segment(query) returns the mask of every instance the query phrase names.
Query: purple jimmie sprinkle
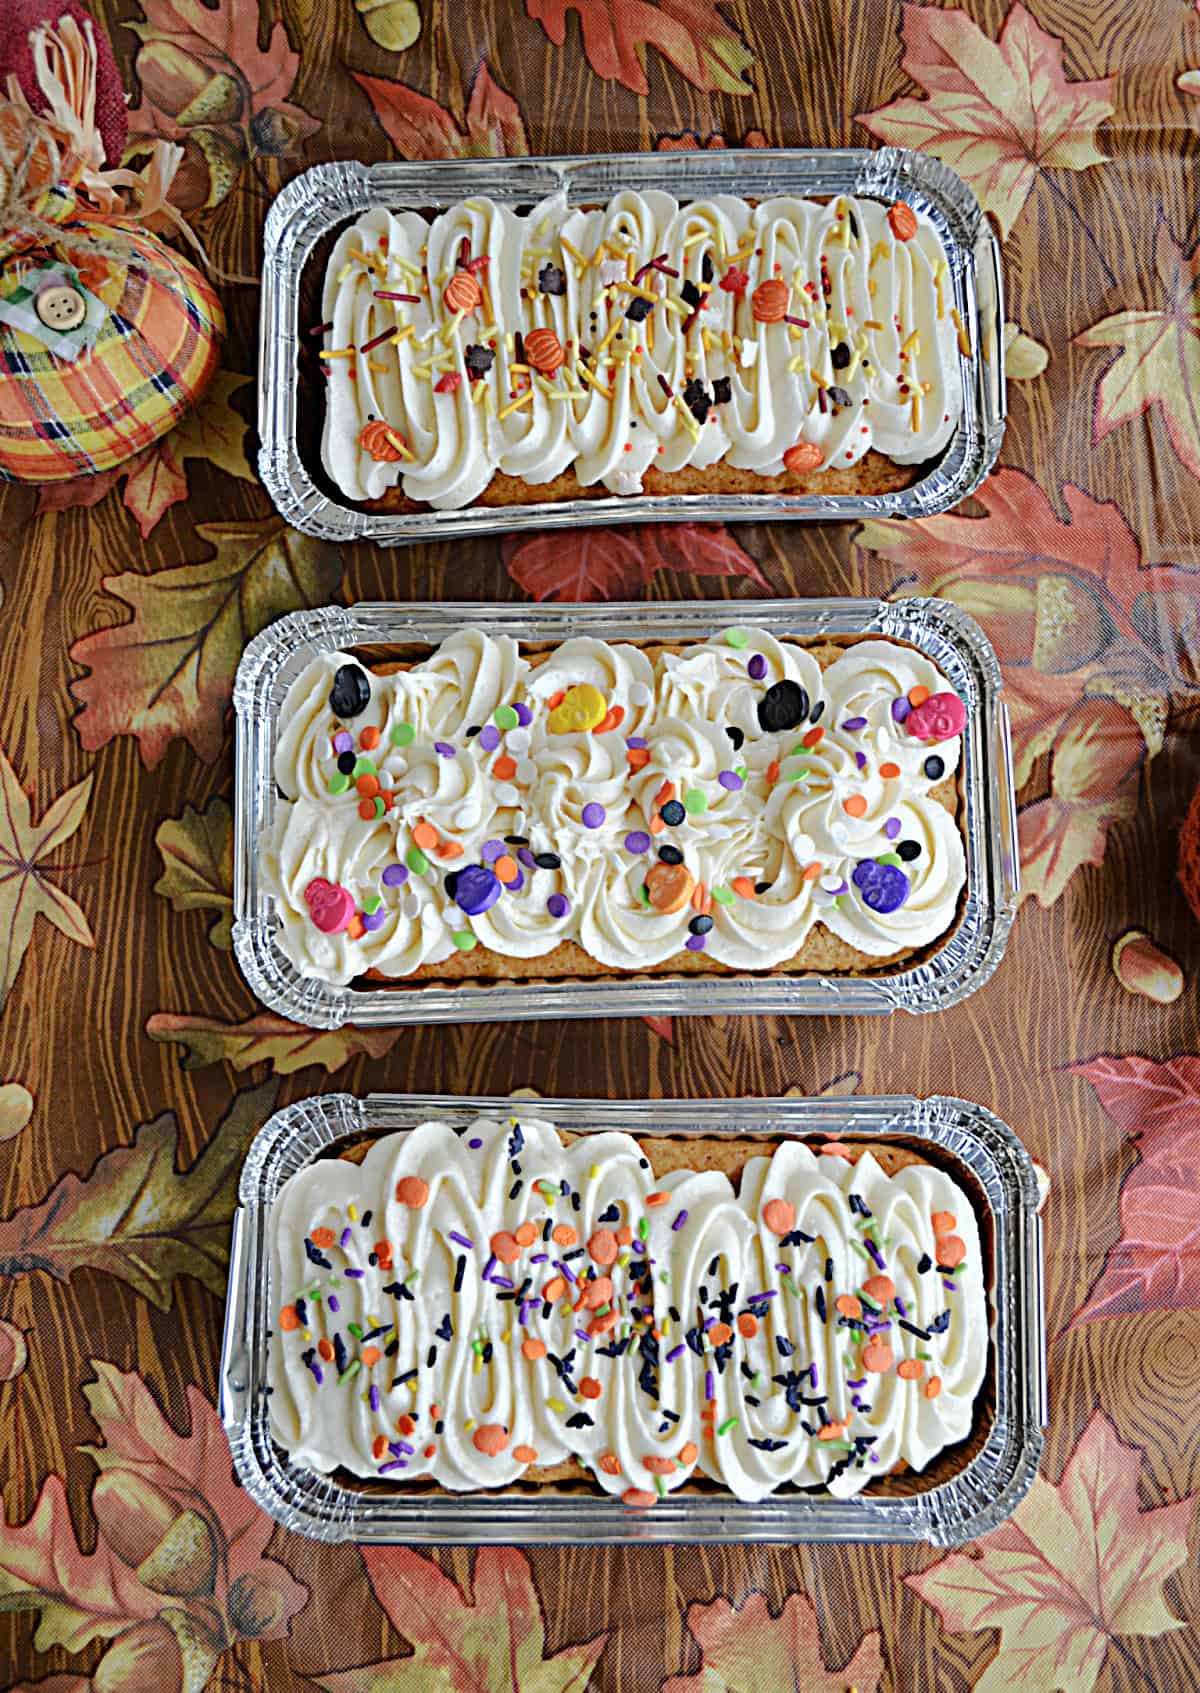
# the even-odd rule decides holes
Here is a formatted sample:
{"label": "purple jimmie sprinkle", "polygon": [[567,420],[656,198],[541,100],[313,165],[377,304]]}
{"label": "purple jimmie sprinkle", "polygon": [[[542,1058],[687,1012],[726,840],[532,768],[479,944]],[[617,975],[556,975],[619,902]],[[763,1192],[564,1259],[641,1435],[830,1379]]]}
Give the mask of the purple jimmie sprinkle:
{"label": "purple jimmie sprinkle", "polygon": [[549,1261],[549,1254],[545,1252],[541,1252],[536,1254],[531,1255],[530,1263],[540,1264]]}
{"label": "purple jimmie sprinkle", "polygon": [[575,1336],[582,1342],[586,1344],[590,1344],[592,1338],[587,1332],[577,1328],[574,1332]]}
{"label": "purple jimmie sprinkle", "polygon": [[671,1363],[676,1362],[687,1350],[685,1343],[681,1343],[666,1354],[666,1362]]}
{"label": "purple jimmie sprinkle", "polygon": [[[449,1231],[448,1238],[468,1250],[474,1250],[474,1242],[457,1231]],[[482,1143],[472,1141],[470,1145],[474,1147]]]}
{"label": "purple jimmie sprinkle", "polygon": [[815,1359],[809,1366],[809,1373],[811,1385],[815,1392],[818,1388],[818,1369]]}
{"label": "purple jimmie sprinkle", "polygon": [[861,1409],[862,1401],[859,1395],[856,1393],[852,1395],[852,1405],[857,1409]]}
{"label": "purple jimmie sprinkle", "polygon": [[866,1377],[853,1380],[847,1380],[846,1385],[852,1389],[857,1389],[866,1385],[867,1379]]}
{"label": "purple jimmie sprinkle", "polygon": [[364,1270],[355,1268],[346,1268],[344,1271],[344,1276],[353,1279],[361,1279],[364,1275]]}
{"label": "purple jimmie sprinkle", "polygon": [[397,1470],[402,1470],[407,1468],[407,1461],[403,1459],[393,1459],[380,1466],[378,1474],[382,1475]]}
{"label": "purple jimmie sprinkle", "polygon": [[908,1318],[908,1310],[902,1298],[897,1293],[893,1301],[901,1317]]}
{"label": "purple jimmie sprinkle", "polygon": [[565,1262],[558,1260],[552,1260],[554,1267],[560,1271],[572,1283],[578,1286],[578,1278],[571,1269]]}
{"label": "purple jimmie sprinkle", "polygon": [[378,1386],[372,1384],[369,1395],[369,1404],[372,1412],[378,1412],[380,1407],[380,1398]]}
{"label": "purple jimmie sprinkle", "polygon": [[943,1287],[951,1291],[957,1291],[957,1284],[950,1280],[943,1278]]}
{"label": "purple jimmie sprinkle", "polygon": [[672,1231],[677,1232],[686,1224],[689,1213],[685,1208],[677,1214],[671,1225]]}
{"label": "purple jimmie sprinkle", "polygon": [[331,1293],[327,1297],[326,1303],[329,1310],[335,1314],[340,1311],[340,1303],[336,1295]]}
{"label": "purple jimmie sprinkle", "polygon": [[493,1276],[491,1279],[492,1285],[508,1291],[514,1291],[515,1285],[512,1280],[502,1276]]}
{"label": "purple jimmie sprinkle", "polygon": [[748,1298],[747,1303],[751,1305],[764,1301],[772,1299],[778,1296],[778,1290],[772,1289],[756,1293]]}
{"label": "purple jimmie sprinkle", "polygon": [[401,1455],[401,1442],[397,1439],[393,1439],[388,1444],[388,1450],[393,1457]]}
{"label": "purple jimmie sprinkle", "polygon": [[495,1266],[497,1261],[494,1254],[490,1254],[488,1258],[482,1274],[482,1280],[486,1282],[491,1282],[491,1273]]}
{"label": "purple jimmie sprinkle", "polygon": [[710,1401],[715,1398],[714,1378],[711,1370],[706,1370],[705,1375],[705,1399]]}
{"label": "purple jimmie sprinkle", "polygon": [[711,1317],[706,1320],[703,1326],[706,1333],[715,1325],[718,1319],[715,1317]]}
{"label": "purple jimmie sprinkle", "polygon": [[344,1250],[352,1237],[352,1229],[348,1226],[342,1230],[339,1242],[340,1247]]}
{"label": "purple jimmie sprinkle", "polygon": [[314,1360],[309,1366],[317,1384],[322,1386],[324,1379],[324,1373],[321,1365]]}
{"label": "purple jimmie sprinkle", "polygon": [[878,1268],[882,1270],[886,1268],[886,1261],[876,1245],[870,1236],[864,1236],[863,1243]]}
{"label": "purple jimmie sprinkle", "polygon": [[448,759],[456,757],[456,750],[451,743],[443,741],[436,741],[434,744],[434,750],[441,756]]}
{"label": "purple jimmie sprinkle", "polygon": [[517,850],[517,857],[520,863],[532,871],[537,868],[533,853],[528,847],[522,846]]}
{"label": "purple jimmie sprinkle", "polygon": [[396,1442],[395,1445],[399,1452],[407,1456],[412,1456],[415,1450],[413,1446],[402,1440]]}

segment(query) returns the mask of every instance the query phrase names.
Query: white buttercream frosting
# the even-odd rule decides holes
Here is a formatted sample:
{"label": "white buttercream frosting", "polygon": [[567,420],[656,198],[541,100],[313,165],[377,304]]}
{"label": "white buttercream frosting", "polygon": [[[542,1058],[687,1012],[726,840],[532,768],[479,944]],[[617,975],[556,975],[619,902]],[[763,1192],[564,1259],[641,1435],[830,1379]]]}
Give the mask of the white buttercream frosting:
{"label": "white buttercream frosting", "polygon": [[[324,289],[326,408],[322,457],[332,479],[352,500],[379,498],[392,486],[439,509],[475,502],[497,470],[537,487],[573,467],[580,482],[636,495],[646,470],[704,469],[718,461],[767,476],[782,472],[787,450],[807,443],[805,470],[852,466],[872,448],[899,463],[921,463],[943,450],[962,409],[958,329],[945,253],[929,220],[874,200],[838,197],[826,203],[781,196],[752,205],[736,197],[682,204],[663,192],[624,191],[600,209],[571,209],[563,196],[543,201],[524,216],[482,197],[463,200],[431,221],[374,207],[343,233],[330,256]],[[533,332],[554,334],[562,363],[535,358]],[[455,310],[456,285],[478,293],[477,304]],[[779,294],[766,318],[765,283]]]}
{"label": "white buttercream frosting", "polygon": [[[806,648],[749,628],[651,657],[634,646],[577,637],[533,665],[512,640],[465,628],[407,671],[370,676],[345,652],[320,656],[297,679],[284,704],[274,770],[282,798],[263,846],[263,881],[278,915],[280,945],[303,974],[344,985],[370,968],[395,978],[480,946],[507,957],[534,959],[571,940],[607,968],[635,971],[692,951],[739,969],[773,968],[794,959],[818,922],[868,961],[890,959],[938,940],[953,924],[967,872],[960,823],[932,792],[958,769],[961,738],[923,739],[909,729],[910,702],[950,691],[938,667],[912,647],[875,638],[851,644],[824,669]],[[315,922],[310,902],[322,883],[339,889],[347,922],[331,931]],[[355,715],[339,719],[330,702],[342,669],[370,696]],[[672,911],[656,886],[669,860],[680,860],[687,897]],[[581,697],[594,708],[591,728],[565,727],[562,713]],[[782,691],[796,708],[780,728],[768,709]]]}
{"label": "white buttercream frosting", "polygon": [[787,1484],[852,1495],[899,1464],[920,1472],[946,1447],[969,1436],[986,1367],[990,1327],[978,1228],[970,1200],[945,1171],[913,1163],[889,1177],[871,1152],[786,1141],[744,1163],[737,1192],[724,1172],[677,1169],[657,1181],[636,1140],[619,1132],[582,1135],[565,1149],[549,1122],[517,1119],[425,1124],[374,1143],[362,1164],[326,1159],[290,1178],[271,1212],[271,1288],[277,1321],[270,1345],[271,1430],[293,1460],[316,1470],[434,1481],[455,1492],[511,1485],[529,1468],[577,1459],[606,1491],[647,1505],[700,1472],[752,1502]]}

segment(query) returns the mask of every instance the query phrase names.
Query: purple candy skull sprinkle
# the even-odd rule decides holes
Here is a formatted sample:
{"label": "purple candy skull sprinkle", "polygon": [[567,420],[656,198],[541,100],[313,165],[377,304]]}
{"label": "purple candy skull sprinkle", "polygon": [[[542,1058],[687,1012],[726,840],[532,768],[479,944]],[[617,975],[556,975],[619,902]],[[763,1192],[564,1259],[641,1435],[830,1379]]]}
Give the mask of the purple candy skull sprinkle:
{"label": "purple candy skull sprinkle", "polygon": [[863,859],[857,865],[851,877],[865,906],[883,916],[896,911],[903,905],[910,891],[909,880],[899,868],[893,865],[880,864],[870,859]]}
{"label": "purple candy skull sprinkle", "polygon": [[484,842],[481,851],[481,858],[485,864],[492,864],[506,853],[506,848],[504,842],[496,838],[492,838]]}
{"label": "purple candy skull sprinkle", "polygon": [[503,885],[486,865],[469,865],[458,873],[455,885],[454,899],[459,908],[468,915],[478,915],[489,909],[500,897]]}

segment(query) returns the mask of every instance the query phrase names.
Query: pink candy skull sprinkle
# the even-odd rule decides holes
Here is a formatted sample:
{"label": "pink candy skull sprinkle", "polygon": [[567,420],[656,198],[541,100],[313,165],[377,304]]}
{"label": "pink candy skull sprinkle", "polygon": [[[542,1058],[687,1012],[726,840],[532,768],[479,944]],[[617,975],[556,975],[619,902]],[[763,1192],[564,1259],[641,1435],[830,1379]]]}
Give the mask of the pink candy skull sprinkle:
{"label": "pink candy skull sprinkle", "polygon": [[356,908],[354,899],[347,889],[318,876],[310,881],[303,892],[313,924],[322,932],[328,934],[339,933],[348,927]]}
{"label": "pink candy skull sprinkle", "polygon": [[908,733],[924,741],[939,742],[951,739],[961,734],[965,726],[967,713],[962,700],[953,692],[941,692],[929,696],[921,705],[914,707],[908,716],[904,726]]}

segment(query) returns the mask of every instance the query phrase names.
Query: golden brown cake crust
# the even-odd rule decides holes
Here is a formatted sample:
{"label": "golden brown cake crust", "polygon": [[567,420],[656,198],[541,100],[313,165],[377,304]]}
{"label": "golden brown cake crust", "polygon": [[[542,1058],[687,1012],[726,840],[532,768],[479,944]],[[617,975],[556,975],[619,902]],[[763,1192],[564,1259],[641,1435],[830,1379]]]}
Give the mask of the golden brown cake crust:
{"label": "golden brown cake crust", "polygon": [[[817,922],[792,960],[757,971],[729,966],[705,954],[682,949],[670,959],[632,971],[619,971],[592,958],[576,941],[565,941],[538,958],[520,959],[498,954],[481,944],[468,953],[459,952],[440,962],[424,964],[402,977],[391,977],[371,968],[358,980],[375,988],[400,989],[418,985],[478,985],[556,981],[635,980],[648,977],[720,977],[820,975],[876,976],[919,964],[940,951],[961,920],[967,891],[964,885],[953,920],[939,939],[926,947],[902,949],[883,958],[861,952]],[[785,636],[782,643],[804,647],[823,670],[860,641],[880,638],[870,635],[807,640]],[[947,777],[930,791],[930,796],[961,823],[963,812],[962,771]],[[380,659],[378,647],[358,653],[374,673],[386,676],[411,667],[414,658]],[[621,644],[637,647],[653,663],[664,653],[679,655],[695,642],[666,643],[631,640]],[[555,649],[552,643],[521,643],[522,654],[534,669]],[[890,637],[892,644],[917,650],[912,644]]]}
{"label": "golden brown cake crust", "polygon": [[[890,1178],[906,1167],[937,1164],[946,1169],[967,1193],[979,1227],[990,1320],[993,1306],[994,1248],[989,1209],[974,1182],[952,1159],[900,1136],[889,1142],[846,1135],[713,1135],[646,1132],[636,1138],[657,1179],[677,1169],[723,1172],[738,1191],[743,1167],[752,1158],[770,1155],[783,1138],[796,1138],[816,1150],[822,1145],[842,1148],[851,1163],[869,1151]],[[985,1445],[995,1414],[994,1352],[989,1347],[989,1365],[976,1405],[970,1438],[945,1449],[920,1474],[901,1464],[870,1482],[864,1492],[869,1497],[911,1497],[931,1490],[961,1473]],[[555,1465],[531,1465],[507,1492],[524,1497],[595,1495],[595,1484],[587,1468],[572,1458]],[[432,1497],[464,1497],[427,1480],[396,1484],[356,1476],[340,1467],[332,1476],[343,1488],[369,1495],[418,1492]],[[672,1495],[729,1497],[728,1490],[698,1472]],[[360,1164],[378,1137],[367,1133],[332,1150],[329,1156]],[[780,1489],[779,1498],[814,1491],[790,1486]],[[568,1146],[581,1137],[560,1128],[559,1137]],[[538,1115],[538,1101],[527,1105],[528,1115]]]}

